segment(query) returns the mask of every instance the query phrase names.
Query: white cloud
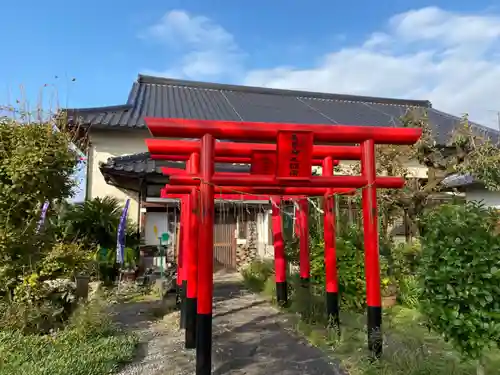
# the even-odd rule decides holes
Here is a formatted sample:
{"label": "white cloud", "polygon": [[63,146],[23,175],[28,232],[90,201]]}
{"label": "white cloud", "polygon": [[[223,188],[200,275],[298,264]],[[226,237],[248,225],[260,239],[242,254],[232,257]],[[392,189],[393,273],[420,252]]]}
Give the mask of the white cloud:
{"label": "white cloud", "polygon": [[166,71],[154,72],[148,71],[152,74],[162,75],[170,77],[193,79],[216,79],[222,76],[229,76],[240,73],[241,62],[243,55],[234,39],[233,35],[207,17],[192,15],[182,10],[174,10],[165,14],[158,23],[152,26],[141,36],[145,38],[149,38],[163,43],[170,49],[179,51],[181,58],[172,64]]}
{"label": "white cloud", "polygon": [[495,111],[500,111],[500,15],[488,14],[463,14],[446,11],[436,7],[427,7],[395,15],[379,30],[375,30],[363,41],[357,45],[348,45],[320,56],[311,56],[311,67],[293,68],[293,62],[267,70],[243,70],[243,61],[251,66],[251,59],[246,59],[232,34],[206,17],[191,15],[184,11],[171,11],[147,31],[146,36],[165,43],[168,48],[181,50],[181,58],[170,65],[167,71],[151,73],[177,77],[202,80],[231,80],[250,85],[281,88],[430,100],[436,108],[458,115],[468,112],[471,118],[490,126],[495,126]]}
{"label": "white cloud", "polygon": [[375,31],[360,45],[348,46],[326,54],[318,65],[306,69],[280,68],[248,72],[244,82],[250,85],[331,92],[383,96],[430,100],[436,108],[456,114],[469,113],[472,118],[487,125],[495,126],[493,109],[500,111],[500,16],[488,14],[462,14],[450,12],[434,7],[428,7],[396,15],[389,20],[385,29]]}

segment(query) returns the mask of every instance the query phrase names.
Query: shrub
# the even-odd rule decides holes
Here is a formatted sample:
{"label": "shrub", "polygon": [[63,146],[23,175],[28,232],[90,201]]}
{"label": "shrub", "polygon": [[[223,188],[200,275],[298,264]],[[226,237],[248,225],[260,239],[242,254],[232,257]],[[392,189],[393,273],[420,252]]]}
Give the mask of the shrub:
{"label": "shrub", "polygon": [[136,250],[130,247],[126,247],[124,250],[124,267],[130,269],[134,269],[137,263],[138,255]]}
{"label": "shrub", "polygon": [[391,252],[390,263],[390,272],[398,279],[404,278],[405,276],[414,275],[417,271],[421,255],[421,245],[419,240],[414,240],[409,243],[401,243],[394,246]]}
{"label": "shrub", "polygon": [[92,264],[92,253],[79,244],[77,243],[56,243],[40,263],[39,270],[40,277],[47,279],[64,278],[73,278],[78,274],[90,272]]}
{"label": "shrub", "polygon": [[[68,130],[64,121],[35,123],[24,124],[8,118],[0,118],[0,152],[2,156],[0,160],[0,212],[4,219],[2,225],[7,223],[13,227],[26,228],[26,224],[32,219],[38,221],[40,207],[43,202],[66,198],[71,196],[75,183],[72,177],[79,158],[71,149],[72,135]],[[61,131],[53,131],[55,126]]]}
{"label": "shrub", "polygon": [[71,316],[68,322],[67,329],[73,330],[81,335],[86,336],[106,335],[114,333],[117,329],[113,322],[110,314],[106,312],[107,307],[105,301],[99,296],[98,296],[89,302],[81,305],[77,308]]}
{"label": "shrub", "polygon": [[320,287],[325,286],[325,273],[324,250],[324,244],[323,240],[311,243],[309,247],[310,261],[310,279],[313,285]]}
{"label": "shrub", "polygon": [[339,291],[341,299],[341,307],[358,311],[363,310],[366,305],[366,288],[363,246],[360,247],[359,240],[360,233],[358,228],[352,227],[345,237],[337,240],[337,259],[338,271]]}
{"label": "shrub", "polygon": [[25,277],[22,283],[18,284],[14,290],[13,296],[11,300],[4,300],[0,307],[0,321],[1,325],[4,329],[17,330],[27,333],[46,333],[53,329],[62,327],[64,323],[69,317],[75,305],[76,299],[76,284],[70,280],[62,279],[41,281],[39,274],[32,274]]}
{"label": "shrub", "polygon": [[486,349],[500,340],[500,306],[497,301],[500,290],[500,237],[497,232],[500,215],[492,209],[488,209],[475,202],[469,202],[463,205],[446,204],[434,209],[422,218],[423,235],[422,240],[423,250],[419,275],[423,288],[421,306],[423,312],[426,316],[430,327],[444,336],[467,359],[481,359]]}
{"label": "shrub", "polygon": [[242,270],[242,275],[248,287],[256,291],[263,291],[265,287],[267,281],[274,273],[274,263],[269,260],[254,260],[247,266]]}
{"label": "shrub", "polygon": [[408,275],[400,278],[398,285],[399,292],[398,297],[398,301],[403,305],[409,308],[415,309],[419,307],[419,301],[421,294],[421,288],[420,283],[418,279],[415,275]]}
{"label": "shrub", "polygon": [[[339,292],[341,299],[341,307],[358,311],[363,310],[366,305],[366,289],[364,259],[364,242],[362,229],[356,225],[342,227],[337,236],[336,246]],[[322,294],[325,289],[324,243],[320,234],[312,234],[310,240],[310,252],[311,280],[314,290]],[[298,241],[295,240],[288,245],[287,257],[292,259],[293,263],[298,264]],[[387,269],[387,263],[383,257],[380,261],[382,279],[386,279]],[[390,282],[388,287],[393,287],[393,281],[391,277]]]}
{"label": "shrub", "polygon": [[[117,232],[123,208],[123,204],[115,198],[109,197],[100,198],[100,196],[82,203],[64,207],[64,211],[57,219],[57,226],[62,227],[59,232],[67,243],[76,240],[85,244],[87,248],[93,248],[98,245],[108,249],[116,247]],[[136,226],[129,221],[127,223],[125,243],[129,247],[135,248],[139,243]]]}
{"label": "shrub", "polygon": [[[341,298],[341,304],[344,308],[357,310],[362,309],[365,305],[365,289],[364,270],[363,237],[362,232],[357,226],[353,225],[345,228],[337,237],[336,247],[339,290]],[[321,292],[324,292],[325,284],[324,247],[324,242],[312,242],[310,249],[311,271],[311,278],[313,282]]]}

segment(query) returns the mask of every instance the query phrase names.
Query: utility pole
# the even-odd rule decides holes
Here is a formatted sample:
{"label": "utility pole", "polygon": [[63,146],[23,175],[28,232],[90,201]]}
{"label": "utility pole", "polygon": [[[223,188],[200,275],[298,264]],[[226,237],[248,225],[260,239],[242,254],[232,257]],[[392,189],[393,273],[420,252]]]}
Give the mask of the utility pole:
{"label": "utility pole", "polygon": [[[496,114],[497,130],[498,131],[500,132],[500,111],[498,110],[486,110],[489,112],[494,112]],[[497,143],[499,143],[500,145],[500,138],[499,136]]]}

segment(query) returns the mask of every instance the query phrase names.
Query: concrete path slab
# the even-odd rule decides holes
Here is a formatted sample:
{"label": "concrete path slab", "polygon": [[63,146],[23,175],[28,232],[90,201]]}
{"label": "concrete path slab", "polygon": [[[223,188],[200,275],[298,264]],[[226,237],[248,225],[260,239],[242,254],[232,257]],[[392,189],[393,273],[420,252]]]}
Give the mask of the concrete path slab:
{"label": "concrete path slab", "polygon": [[[215,275],[213,337],[213,375],[234,375],[338,375],[343,374],[320,350],[310,345],[293,333],[291,324],[287,321],[286,317],[262,298],[242,289],[240,275],[236,274],[219,273]],[[195,360],[194,350],[184,350],[184,332],[178,329],[178,313],[171,313],[162,320],[154,322],[148,321],[152,305],[147,303],[122,305],[118,318],[121,322],[140,335],[142,343],[137,361],[125,367],[118,375],[183,375],[194,374]]]}

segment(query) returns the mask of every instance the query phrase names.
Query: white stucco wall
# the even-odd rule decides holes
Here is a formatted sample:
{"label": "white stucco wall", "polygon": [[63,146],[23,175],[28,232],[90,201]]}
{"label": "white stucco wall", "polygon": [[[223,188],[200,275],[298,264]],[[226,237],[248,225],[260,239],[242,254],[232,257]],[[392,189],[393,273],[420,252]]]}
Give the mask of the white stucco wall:
{"label": "white stucco wall", "polygon": [[107,132],[101,131],[91,131],[90,135],[91,147],[89,154],[90,167],[87,179],[87,195],[90,199],[97,197],[112,196],[124,202],[127,198],[131,198],[128,217],[133,221],[137,222],[139,215],[138,193],[122,190],[106,183],[102,174],[99,169],[99,162],[106,162],[108,158],[113,157],[129,155],[148,151],[144,139],[150,137],[148,130],[136,130],[131,132],[121,131],[111,131]]}
{"label": "white stucco wall", "polygon": [[492,191],[479,187],[472,187],[466,190],[465,197],[467,201],[481,201],[484,205],[489,207],[500,208],[500,192]]}

